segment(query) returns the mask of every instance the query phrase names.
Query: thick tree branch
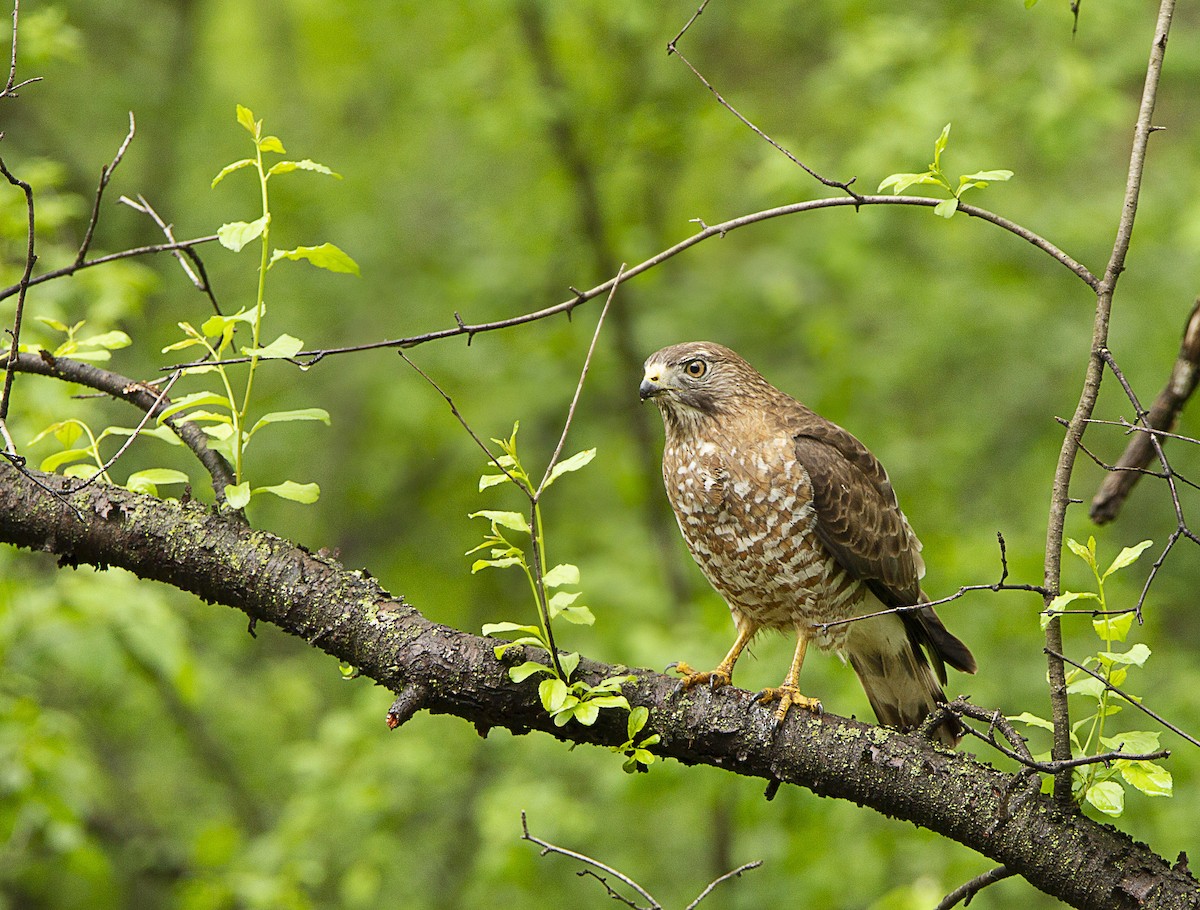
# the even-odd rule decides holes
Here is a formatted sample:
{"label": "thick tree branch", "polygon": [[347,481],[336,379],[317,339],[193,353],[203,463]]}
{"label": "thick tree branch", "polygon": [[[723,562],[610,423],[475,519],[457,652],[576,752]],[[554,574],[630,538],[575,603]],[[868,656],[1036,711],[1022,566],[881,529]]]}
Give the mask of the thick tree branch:
{"label": "thick tree branch", "polygon": [[[414,691],[425,710],[462,717],[483,732],[498,726],[520,733],[536,730],[566,741],[612,746],[626,741],[626,720],[616,712],[603,712],[596,725],[556,727],[541,706],[535,683],[513,684],[493,652],[494,641],[431,622],[401,598],[393,597],[362,571],[348,571],[335,560],[220,515],[200,504],[163,501],[103,485],[65,496],[88,517],[85,522],[11,466],[0,463],[0,542],[52,553],[63,564],[116,566],[243,611],[253,620],[270,622],[360,669],[364,675],[397,692]],[[1122,833],[1060,808],[1039,793],[1035,778],[1006,774],[967,755],[942,751],[925,740],[831,715],[794,714],[773,737],[771,713],[754,708],[752,694],[735,690],[674,694],[676,680],[642,669],[624,691],[630,702],[651,710],[647,732],[661,735],[658,753],[686,764],[708,764],[742,775],[801,785],[822,796],[846,799],[940,833],[980,852],[1075,907],[1100,909],[1193,907],[1200,885],[1182,866],[1174,866]],[[592,683],[619,670],[584,659],[578,673]],[[38,475],[45,485],[65,491],[69,482],[58,476]]]}

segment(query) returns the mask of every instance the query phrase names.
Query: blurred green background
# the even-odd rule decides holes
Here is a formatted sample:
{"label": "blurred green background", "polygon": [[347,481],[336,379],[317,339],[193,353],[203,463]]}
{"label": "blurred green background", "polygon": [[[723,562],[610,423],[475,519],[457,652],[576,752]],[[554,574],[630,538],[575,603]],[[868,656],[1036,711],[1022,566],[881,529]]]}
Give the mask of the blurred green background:
{"label": "blurred green background", "polygon": [[[59,571],[51,558],[2,548],[0,557],[0,906],[11,908],[611,907],[599,885],[519,839],[522,808],[535,834],[618,866],[670,906],[684,907],[715,876],[755,858],[765,866],[713,894],[707,907],[927,908],[990,861],[908,824],[788,787],[767,804],[761,782],[671,763],[628,777],[613,754],[496,730],[486,741],[458,719],[421,715],[394,734],[383,726],[390,694],[362,680],[343,681],[333,660],[266,626],[251,640],[242,616],[115,571]],[[295,174],[273,181],[273,241],[283,247],[334,241],[360,262],[361,279],[285,262],[270,273],[266,338],[287,330],[315,348],[361,343],[520,314],[558,302],[690,235],[706,223],[828,193],[727,113],[665,46],[696,8],[688,2],[401,2],[79,0],[22,5],[20,77],[45,77],[0,105],[4,161],[37,189],[40,270],[72,260],[100,167],[111,159],[134,111],[139,131],[107,193],[94,248],[101,253],[162,239],[149,220],[115,201],[142,193],[184,238],[259,214],[249,171],[209,188],[219,168],[251,151],[234,106],[248,105],[296,158],[317,158],[345,179]],[[878,207],[806,213],[714,238],[621,287],[585,388],[567,451],[597,446],[596,462],[559,483],[545,504],[552,560],[577,562],[596,626],[559,630],[564,645],[618,665],[715,664],[733,637],[727,613],[679,542],[658,476],[659,416],[636,400],[642,358],[669,342],[712,338],[739,350],[777,384],[861,437],[882,458],[925,549],[931,597],[999,578],[996,531],[1004,532],[1012,581],[1039,583],[1054,459],[1081,383],[1091,330],[1093,296],[1078,279],[1018,238],[961,215],[945,222],[927,209]],[[1100,274],[1113,239],[1154,19],[1149,5],[1084,3],[1077,36],[1065,0],[982,4],[747,1],[712,4],[679,46],[731,102],[813,168],[871,193],[886,174],[923,169],[943,124],[954,123],[945,163],[951,175],[1008,167],[1016,177],[966,197],[1043,234]],[[469,511],[518,507],[510,489],[475,490],[484,460],[438,396],[390,350],[262,371],[260,409],[326,407],[334,425],[287,424],[255,438],[248,467],[255,484],[316,480],[323,494],[313,507],[255,498],[252,522],[366,568],[434,620],[472,631],[489,621],[534,619],[518,574],[467,571],[484,526]],[[1200,15],[1188,6],[1176,15],[1132,253],[1116,304],[1111,347],[1146,404],[1165,380],[1194,294],[1200,246],[1200,169],[1196,167]],[[423,346],[411,355],[446,388],[481,437],[505,435],[519,418],[524,457],[541,466],[558,434],[600,307],[593,302],[566,319]],[[57,342],[32,315],[127,331],[135,341],[109,364],[127,376],[154,377],[182,319],[199,324],[211,310],[169,257],[98,268],[30,292],[24,342]],[[953,676],[947,689],[1009,713],[1048,713],[1036,596],[983,592],[940,610],[980,660],[978,677]],[[1161,570],[1136,637],[1155,652],[1128,687],[1187,730],[1199,730],[1195,603],[1200,560],[1186,540]],[[1199,751],[1166,732],[1177,796],[1154,800],[1132,793],[1120,825],[1167,857],[1197,848]],[[21,446],[56,418],[133,425],[129,409],[22,375],[10,425]],[[1114,526],[1095,532],[1081,506],[1070,512],[1068,534],[1098,537],[1102,558],[1147,537],[1162,545],[1176,525],[1167,489],[1144,482]],[[256,251],[233,254],[212,244],[202,254],[226,312],[254,303]],[[804,685],[834,713],[870,716],[854,674],[825,655],[807,662]],[[22,196],[0,191],[0,285],[16,281],[24,252]],[[752,690],[782,679],[793,644],[765,638],[739,667],[739,683]],[[114,473],[163,464],[190,472],[201,497],[205,478],[182,451],[139,440]],[[981,908],[1057,906],[1017,879],[980,895]],[[1156,549],[1109,587],[1121,604],[1136,598]],[[1109,461],[1124,447],[1119,430],[1095,428],[1086,442]],[[1084,618],[1065,628],[1072,655],[1092,653],[1097,641]],[[1097,417],[1132,418],[1132,409],[1109,380]],[[1072,493],[1088,500],[1102,473],[1082,458]],[[1194,449],[1171,446],[1177,469],[1200,475]],[[1079,561],[1067,557],[1066,586],[1088,584]],[[1153,729],[1127,710],[1112,725]],[[48,440],[26,451],[35,463],[55,449]]]}

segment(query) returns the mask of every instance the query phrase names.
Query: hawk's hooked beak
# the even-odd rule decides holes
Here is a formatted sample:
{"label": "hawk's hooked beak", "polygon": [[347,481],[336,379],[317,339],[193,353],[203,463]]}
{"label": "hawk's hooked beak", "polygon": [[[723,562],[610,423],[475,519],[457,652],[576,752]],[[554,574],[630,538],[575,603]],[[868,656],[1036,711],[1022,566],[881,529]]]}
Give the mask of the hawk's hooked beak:
{"label": "hawk's hooked beak", "polygon": [[666,391],[666,387],[661,383],[662,375],[660,370],[656,369],[655,370],[647,371],[639,387],[639,397],[643,401],[662,394]]}

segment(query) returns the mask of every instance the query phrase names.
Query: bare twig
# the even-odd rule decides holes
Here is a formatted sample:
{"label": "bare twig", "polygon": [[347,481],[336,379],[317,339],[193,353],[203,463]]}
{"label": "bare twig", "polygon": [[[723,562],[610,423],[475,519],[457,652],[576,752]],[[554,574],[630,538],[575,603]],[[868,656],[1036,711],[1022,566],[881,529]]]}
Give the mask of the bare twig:
{"label": "bare twig", "polygon": [[[623,903],[634,910],[662,910],[662,905],[644,888],[634,880],[620,871],[589,856],[557,846],[530,834],[525,811],[521,811],[522,838],[541,847],[540,856],[552,853],[570,858],[591,866],[576,873],[581,876],[589,875],[600,882],[610,897]],[[744,864],[720,876],[708,884],[703,890],[684,910],[694,910],[719,885],[726,881],[739,877],[746,872],[759,868],[763,864],[761,859]],[[604,877],[595,870],[613,877],[637,893],[647,904],[643,907],[615,890]]]}
{"label": "bare twig", "polygon": [[611,896],[622,901],[635,910],[662,910],[662,907],[650,893],[634,880],[620,871],[586,855],[557,846],[532,835],[529,831],[525,810],[521,811],[522,839],[532,842],[542,848],[540,854],[542,856],[552,853],[576,860],[603,872],[617,879],[633,890],[643,899],[648,902],[645,908],[641,908],[636,904],[611,889],[604,880],[596,876],[605,886]]}
{"label": "bare twig", "polygon": [[1038,594],[1044,597],[1048,591],[1042,586],[1027,584],[1010,584],[1006,582],[1009,575],[1006,552],[1006,545],[1002,532],[997,532],[1001,563],[1001,576],[998,582],[991,584],[962,585],[954,594],[935,600],[926,600],[914,604],[895,607],[827,622],[814,624],[823,632],[834,627],[886,615],[907,613],[937,606],[957,600],[970,592],[987,590],[992,592],[1009,591],[1024,591]]}
{"label": "bare twig", "polygon": [[119,147],[111,163],[101,168],[100,176],[94,197],[92,210],[85,231],[84,237],[74,260],[74,265],[77,269],[86,259],[100,215],[100,208],[104,192],[113,174],[123,158],[137,131],[134,116],[131,110],[129,114],[129,129],[125,138]]}
{"label": "bare twig", "polygon": [[[223,314],[210,284],[203,262],[192,247],[182,247],[171,251],[189,279],[197,289],[206,294],[218,315]],[[170,243],[176,243],[172,225],[164,221],[157,212],[140,193],[136,202],[123,195],[119,201],[137,211],[149,216],[159,228]]]}
{"label": "bare twig", "polygon": [[1196,739],[1143,704],[1135,697],[1130,696],[1107,680],[1100,674],[1062,654],[1058,653],[1052,656],[1090,675],[1103,683],[1106,688],[1122,698],[1131,705],[1141,711],[1194,745],[1200,748],[1200,740]]}
{"label": "bare twig", "polygon": [[692,910],[711,893],[714,888],[724,882],[734,878],[738,878],[744,873],[758,868],[763,865],[763,861],[757,860],[745,864],[720,876],[708,885],[684,910]]}
{"label": "bare twig", "polygon": [[19,8],[19,0],[14,0],[13,6],[10,69],[4,89],[0,93],[0,98],[12,98],[19,97],[16,90],[28,85],[40,81],[42,77],[33,77],[16,83],[18,40]]}
{"label": "bare twig", "polygon": [[[33,268],[37,260],[35,249],[35,213],[33,192],[30,184],[21,180],[11,173],[0,157],[0,173],[15,187],[19,188],[25,196],[27,215],[27,237],[25,263],[21,279],[16,286],[17,292],[17,300],[12,328],[8,331],[10,343],[2,390],[0,394],[0,421],[6,421],[18,352],[25,300],[28,288],[32,284],[31,277]],[[15,37],[16,14],[14,9],[14,49]]]}
{"label": "bare twig", "polygon": [[856,178],[845,181],[837,181],[823,176],[798,159],[795,155],[763,131],[728,102],[715,87],[678,49],[678,43],[686,32],[707,7],[709,0],[704,1],[681,30],[667,45],[667,53],[678,57],[723,107],[757,135],[812,177],[827,187],[840,189],[846,192],[853,200],[858,201],[863,198],[851,188]]}
{"label": "bare twig", "polygon": [[949,910],[961,902],[964,907],[968,905],[977,893],[987,886],[1010,877],[1016,874],[1004,865],[1000,865],[972,879],[950,893],[937,905],[936,910]]}
{"label": "bare twig", "polygon": [[77,265],[73,264],[32,277],[24,285],[19,283],[0,290],[0,301],[21,292],[24,287],[32,287],[43,283],[74,274],[79,271],[115,261],[163,252],[187,251],[196,246],[218,240],[216,233],[188,240],[137,247],[89,259]]}
{"label": "bare twig", "polygon": [[[1086,421],[1092,416],[1099,391],[1104,366],[1100,352],[1106,348],[1113,297],[1131,242],[1156,97],[1175,0],[1161,0],[1131,147],[1130,159],[1123,203],[1110,259],[1100,282],[1093,286],[1097,298],[1088,368],[1078,402],[1062,444],[1054,476],[1047,528],[1044,569],[1047,604],[1060,585],[1063,536],[1066,513],[1070,500],[1069,486]],[[1071,755],[1069,707],[1067,699],[1060,618],[1052,616],[1046,628],[1046,648],[1054,735],[1052,758],[1067,761]],[[1064,806],[1072,802],[1071,775],[1065,771],[1055,776],[1055,797]]]}
{"label": "bare twig", "polygon": [[[1157,396],[1144,422],[1149,429],[1170,431],[1174,428],[1183,407],[1194,391],[1200,376],[1200,297],[1195,301],[1186,323],[1178,354],[1167,383]],[[1117,463],[1116,470],[1105,478],[1091,503],[1090,516],[1096,524],[1103,524],[1116,518],[1125,500],[1139,480],[1141,472],[1155,455],[1147,433],[1138,433],[1129,443]]]}
{"label": "bare twig", "polygon": [[555,467],[563,449],[590,366],[597,342],[606,316],[613,301],[619,283],[623,276],[624,263],[619,268],[614,282],[598,319],[567,414],[562,432],[545,470],[542,480],[534,494],[535,501],[539,498],[549,483]]}

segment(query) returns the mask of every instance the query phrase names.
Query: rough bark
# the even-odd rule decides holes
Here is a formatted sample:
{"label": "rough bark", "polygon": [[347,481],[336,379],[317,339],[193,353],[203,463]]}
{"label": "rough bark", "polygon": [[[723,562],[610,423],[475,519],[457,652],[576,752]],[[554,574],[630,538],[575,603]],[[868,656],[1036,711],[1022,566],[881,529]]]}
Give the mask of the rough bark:
{"label": "rough bark", "polygon": [[[117,566],[245,612],[252,620],[268,622],[359,668],[365,675],[400,694],[396,710],[401,720],[420,709],[462,717],[484,733],[495,726],[521,733],[537,730],[570,742],[617,746],[625,740],[625,719],[604,711],[597,725],[555,727],[539,704],[534,680],[515,685],[493,653],[494,641],[428,621],[412,605],[382,589],[368,574],[217,513],[202,504],[164,501],[97,484],[65,497],[84,518],[9,465],[0,462],[0,541],[56,555],[61,565]],[[1044,891],[1078,908],[1182,908],[1200,905],[1200,885],[1182,861],[1174,866],[1122,832],[1062,809],[1040,793],[1036,776],[1006,774],[968,755],[946,752],[921,739],[835,716],[794,713],[777,733],[771,734],[772,713],[753,707],[750,694],[738,690],[674,692],[675,680],[647,670],[631,670],[636,679],[624,688],[630,703],[651,709],[645,732],[662,736],[655,752],[686,764],[708,764],[739,774],[803,786],[822,796],[841,798],[936,831],[998,861]],[[626,670],[584,659],[578,673],[592,682]],[[68,489],[62,477],[38,474],[38,480],[56,490]]]}

